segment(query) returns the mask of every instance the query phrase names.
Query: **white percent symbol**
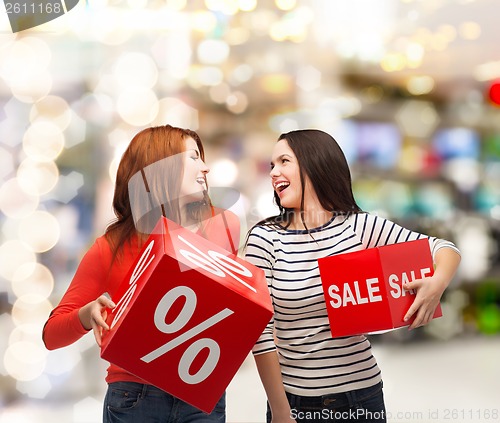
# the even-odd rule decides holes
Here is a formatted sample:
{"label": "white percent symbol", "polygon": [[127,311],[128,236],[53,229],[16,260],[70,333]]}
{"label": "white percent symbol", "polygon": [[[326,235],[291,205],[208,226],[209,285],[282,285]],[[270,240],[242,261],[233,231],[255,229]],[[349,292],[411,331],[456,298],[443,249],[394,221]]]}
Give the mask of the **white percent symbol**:
{"label": "white percent symbol", "polygon": [[229,257],[216,251],[210,250],[206,254],[181,236],[179,234],[178,239],[190,247],[192,251],[181,249],[179,251],[183,256],[196,265],[217,276],[224,277],[228,274],[234,279],[249,289],[256,293],[256,289],[240,278],[237,275],[252,277],[252,272],[241,264]]}
{"label": "white percent symbol", "polygon": [[[189,321],[195,312],[197,301],[196,293],[190,288],[186,286],[177,286],[166,293],[159,302],[154,313],[154,322],[157,329],[164,333],[172,334],[181,331]],[[201,338],[190,344],[181,357],[178,367],[178,373],[181,380],[188,384],[196,384],[205,380],[213,371],[218,363],[220,355],[220,348],[218,343],[214,340],[210,338]],[[149,363],[154,360],[180,345],[188,341],[229,316],[234,313],[231,309],[226,308],[204,321],[174,338],[141,358],[144,362]],[[181,297],[185,297],[185,302],[182,309],[177,317],[170,323],[165,323],[165,318],[172,305]],[[199,353],[206,348],[209,350],[208,356],[199,370],[193,374],[190,373],[190,367]]]}

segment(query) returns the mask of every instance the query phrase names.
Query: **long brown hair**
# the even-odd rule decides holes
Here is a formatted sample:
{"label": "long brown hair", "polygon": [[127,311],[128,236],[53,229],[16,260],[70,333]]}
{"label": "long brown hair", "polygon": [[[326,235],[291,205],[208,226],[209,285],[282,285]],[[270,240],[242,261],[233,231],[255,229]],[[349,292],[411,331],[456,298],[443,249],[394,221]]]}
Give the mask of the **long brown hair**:
{"label": "long brown hair", "polygon": [[[105,235],[112,248],[114,258],[118,254],[125,243],[130,241],[135,235],[139,235],[139,241],[144,241],[147,236],[162,215],[180,224],[181,217],[178,197],[183,174],[183,167],[181,155],[186,149],[185,140],[190,137],[195,141],[200,152],[200,157],[204,161],[204,149],[200,138],[197,133],[191,130],[165,125],[144,129],[134,136],[122,157],[117,171],[114,195],[112,204],[116,218],[106,229]],[[195,204],[190,205],[188,211],[195,220],[201,221],[205,213],[210,212],[211,206],[209,198],[205,194],[205,199]],[[136,194],[139,189],[147,193],[149,204],[133,200],[141,197]],[[141,178],[141,186],[132,183],[136,178]],[[169,157],[168,165],[160,162]]]}
{"label": "long brown hair", "polygon": [[[307,227],[303,219],[304,203],[304,189],[306,177],[308,177],[321,205],[324,209],[338,214],[361,213],[361,209],[357,204],[353,195],[351,173],[345,155],[336,141],[331,135],[320,130],[312,129],[290,131],[280,135],[277,141],[286,140],[297,158],[299,166],[299,172],[302,189],[300,206],[302,223]],[[294,210],[285,208],[281,204],[278,194],[274,191],[274,199],[279,208],[279,215],[267,218],[257,224],[277,225],[286,227],[290,225]]]}

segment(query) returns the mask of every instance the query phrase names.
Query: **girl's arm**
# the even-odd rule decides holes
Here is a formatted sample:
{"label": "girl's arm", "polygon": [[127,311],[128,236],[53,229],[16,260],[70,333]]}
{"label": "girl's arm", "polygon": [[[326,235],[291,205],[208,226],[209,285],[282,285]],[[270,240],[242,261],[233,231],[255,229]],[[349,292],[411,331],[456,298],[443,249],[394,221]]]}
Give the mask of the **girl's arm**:
{"label": "girl's arm", "polygon": [[256,364],[272,413],[272,423],[290,423],[295,421],[292,417],[291,409],[286,396],[282,380],[281,371],[276,350],[254,356]]}
{"label": "girl's arm", "polygon": [[[291,423],[296,421],[292,418],[290,407],[283,384],[281,370],[273,336],[274,330],[274,317],[272,317],[253,349],[255,362],[271,409],[273,423]],[[264,271],[270,292],[272,292],[272,283],[273,277],[272,270],[274,262],[274,249],[271,232],[261,227],[256,227],[250,231],[247,241],[245,255],[245,259]]]}
{"label": "girl's arm", "polygon": [[91,319],[92,314],[97,320],[97,310],[96,298],[100,298],[104,291],[113,292],[113,288],[103,283],[106,278],[112,253],[106,243],[102,245],[107,248],[102,248],[98,239],[83,257],[73,278],[67,290],[59,303],[51,313],[43,329],[42,338],[47,349],[52,350],[67,346],[77,341],[91,329],[94,329]]}

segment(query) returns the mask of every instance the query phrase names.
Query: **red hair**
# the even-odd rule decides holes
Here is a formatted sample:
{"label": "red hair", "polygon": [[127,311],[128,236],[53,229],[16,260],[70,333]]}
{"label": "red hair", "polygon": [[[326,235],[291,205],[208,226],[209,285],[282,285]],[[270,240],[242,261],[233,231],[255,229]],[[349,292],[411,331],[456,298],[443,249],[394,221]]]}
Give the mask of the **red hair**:
{"label": "red hair", "polygon": [[[162,215],[180,224],[180,212],[178,199],[183,173],[183,167],[180,153],[186,151],[185,140],[191,138],[195,141],[200,152],[200,157],[204,161],[204,149],[200,138],[196,132],[189,130],[167,125],[147,128],[135,135],[122,157],[117,171],[114,195],[112,203],[116,218],[106,229],[106,236],[112,248],[114,258],[125,242],[129,242],[138,233],[140,239],[149,233]],[[131,179],[136,175],[142,175],[152,205],[158,205],[145,213],[137,213],[138,209],[148,206],[131,201],[136,197]],[[210,212],[211,206],[208,196],[204,201],[190,205],[189,210],[192,216],[201,221],[205,211]],[[145,173],[150,165],[171,156],[167,166],[163,165],[155,166],[154,172],[149,172],[146,180]],[[150,228],[149,232],[142,228]]]}

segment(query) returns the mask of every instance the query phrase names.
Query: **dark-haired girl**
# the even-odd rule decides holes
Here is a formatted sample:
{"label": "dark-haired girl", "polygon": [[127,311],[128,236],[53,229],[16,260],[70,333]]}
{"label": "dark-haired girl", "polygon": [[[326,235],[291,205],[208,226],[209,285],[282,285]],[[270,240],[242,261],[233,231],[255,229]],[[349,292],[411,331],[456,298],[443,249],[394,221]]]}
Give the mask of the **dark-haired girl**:
{"label": "dark-haired girl", "polygon": [[359,422],[386,422],[381,372],[373,355],[369,341],[364,335],[336,338],[331,336],[317,260],[323,257],[422,238],[428,239],[435,265],[433,276],[408,283],[403,288],[416,290],[416,296],[404,319],[413,318],[410,329],[429,323],[442,295],[455,273],[460,261],[459,251],[451,242],[413,232],[383,218],[363,212],[358,206],[353,196],[350,171],[345,156],[335,140],[327,133],[317,130],[296,130],[280,136],[272,153],[270,176],[280,213],[257,224],[249,232],[245,258],[265,272],[274,308],[274,316],[253,349],[255,360],[268,400],[267,421],[275,423],[344,421]]}

